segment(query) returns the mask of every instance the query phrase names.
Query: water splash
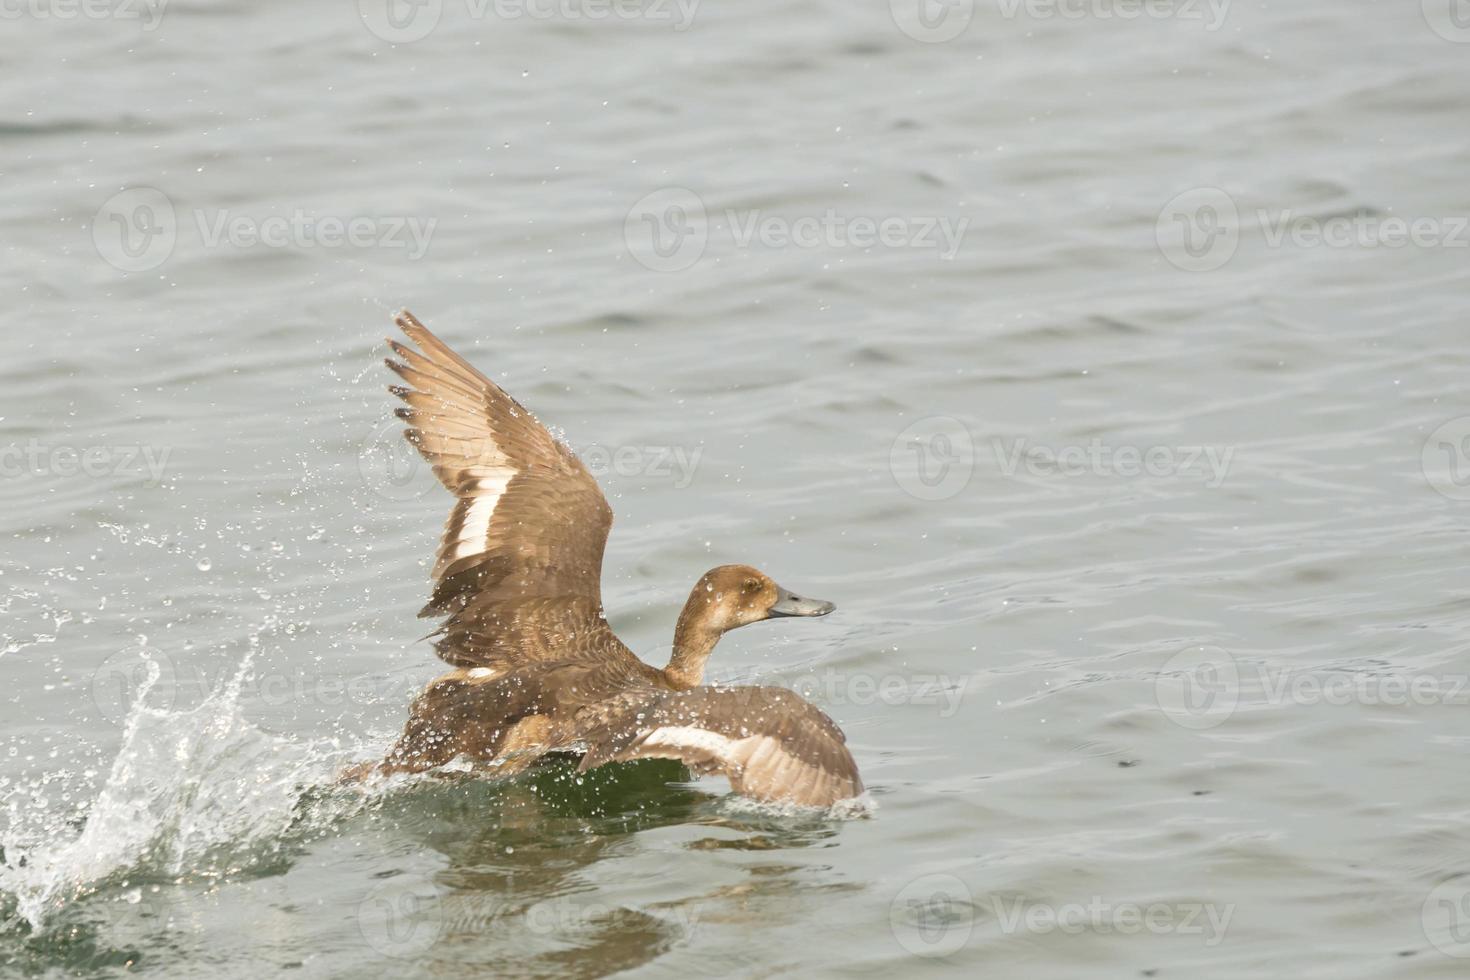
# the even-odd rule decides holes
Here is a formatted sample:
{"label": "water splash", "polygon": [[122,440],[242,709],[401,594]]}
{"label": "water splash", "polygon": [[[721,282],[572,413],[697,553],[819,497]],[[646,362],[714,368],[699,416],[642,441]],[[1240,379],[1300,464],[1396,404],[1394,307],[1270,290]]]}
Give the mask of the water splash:
{"label": "water splash", "polygon": [[[87,897],[107,880],[138,871],[154,877],[219,876],[235,873],[276,857],[301,815],[301,804],[315,789],[332,784],[348,751],[336,746],[293,741],[263,731],[242,717],[240,691],[251,670],[252,652],[246,654],[234,675],[192,710],[174,711],[148,707],[149,695],[162,671],[155,665],[141,685],[125,724],[121,746],[103,787],[79,827],[61,822],[53,812],[35,826],[7,828],[0,836],[0,888],[15,904],[15,915],[37,933],[66,904]],[[330,820],[342,814],[324,812],[313,819]]]}

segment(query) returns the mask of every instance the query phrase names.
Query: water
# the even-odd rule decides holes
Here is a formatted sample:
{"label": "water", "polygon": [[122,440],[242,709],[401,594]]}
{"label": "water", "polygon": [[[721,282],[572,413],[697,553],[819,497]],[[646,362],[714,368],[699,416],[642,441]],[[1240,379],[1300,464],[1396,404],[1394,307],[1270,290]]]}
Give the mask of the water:
{"label": "water", "polygon": [[[932,974],[1068,977],[1460,977],[1470,950],[1470,809],[1463,800],[1470,606],[1464,582],[1470,455],[1465,81],[1470,35],[1447,2],[1107,4],[957,3],[920,20],[901,3],[668,4],[597,20],[578,8],[446,4],[391,23],[378,6],[181,1],[79,14],[27,4],[5,14],[8,68],[0,120],[7,303],[0,411],[0,975],[301,976]],[[616,513],[603,589],[614,625],[639,653],[660,660],[687,587],[710,565],[745,560],[840,609],[824,621],[759,624],[726,637],[711,663],[716,677],[797,686],[843,725],[871,791],[860,813],[823,816],[753,808],[658,761],[576,777],[566,766],[501,784],[453,772],[362,792],[333,785],[339,767],[385,749],[414,691],[438,671],[416,619],[446,496],[398,450],[380,338],[406,305],[559,430],[595,467]]]}

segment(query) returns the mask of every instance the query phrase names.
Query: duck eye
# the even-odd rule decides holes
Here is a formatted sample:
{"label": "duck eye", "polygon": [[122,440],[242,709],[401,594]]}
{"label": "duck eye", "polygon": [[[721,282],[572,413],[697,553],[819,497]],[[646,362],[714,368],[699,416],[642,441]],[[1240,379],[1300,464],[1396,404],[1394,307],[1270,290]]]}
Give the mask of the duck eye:
{"label": "duck eye", "polygon": [[747,580],[743,587],[745,592],[752,593],[759,591],[760,587],[760,583],[755,580]]}

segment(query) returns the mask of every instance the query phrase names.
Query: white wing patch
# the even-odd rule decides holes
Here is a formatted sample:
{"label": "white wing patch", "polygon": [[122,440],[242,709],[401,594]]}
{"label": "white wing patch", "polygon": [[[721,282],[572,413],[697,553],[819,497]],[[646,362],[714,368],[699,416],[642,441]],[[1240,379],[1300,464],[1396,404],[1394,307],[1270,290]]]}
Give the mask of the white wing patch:
{"label": "white wing patch", "polygon": [[640,743],[642,748],[657,747],[692,749],[707,752],[719,759],[728,759],[736,743],[728,737],[700,728],[688,726],[658,728],[650,732]]}
{"label": "white wing patch", "polygon": [[507,487],[518,471],[507,467],[477,478],[462,491],[461,505],[464,509],[464,516],[458,533],[452,541],[446,541],[436,575],[454,561],[486,552],[489,539],[489,529],[500,501]]}
{"label": "white wing patch", "polygon": [[654,730],[640,740],[630,755],[634,757],[680,757],[696,769],[709,769],[697,756],[704,755],[718,761],[736,792],[761,800],[787,800],[798,804],[824,806],[861,788],[842,777],[799,759],[777,738],[766,735],[752,735],[736,739],[695,726],[665,726]]}

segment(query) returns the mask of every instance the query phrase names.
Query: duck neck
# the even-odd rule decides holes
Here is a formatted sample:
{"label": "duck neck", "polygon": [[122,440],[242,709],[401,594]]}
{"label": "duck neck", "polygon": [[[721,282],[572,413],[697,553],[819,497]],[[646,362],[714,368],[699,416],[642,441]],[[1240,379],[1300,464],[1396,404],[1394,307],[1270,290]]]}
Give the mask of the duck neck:
{"label": "duck neck", "polygon": [[676,689],[686,689],[698,686],[702,683],[705,664],[723,632],[712,627],[704,621],[705,604],[692,598],[681,613],[675,629],[672,656],[664,674]]}

